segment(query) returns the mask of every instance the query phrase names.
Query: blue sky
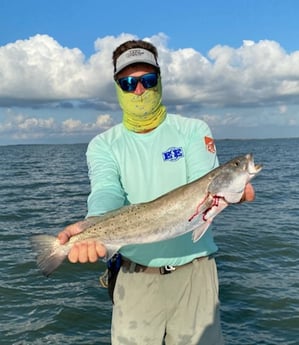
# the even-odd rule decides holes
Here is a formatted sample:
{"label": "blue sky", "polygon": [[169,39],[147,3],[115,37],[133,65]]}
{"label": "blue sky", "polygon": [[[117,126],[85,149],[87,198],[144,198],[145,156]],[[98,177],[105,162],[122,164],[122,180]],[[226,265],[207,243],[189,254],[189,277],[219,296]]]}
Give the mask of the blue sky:
{"label": "blue sky", "polygon": [[158,47],[163,80],[164,102],[170,112],[203,119],[209,124],[216,138],[259,138],[299,136],[299,23],[298,19],[299,3],[295,0],[247,0],[209,1],[193,0],[184,2],[171,0],[134,1],[64,0],[1,0],[0,7],[0,144],[55,143],[87,142],[96,134],[121,121],[121,114],[116,100],[112,78],[111,54],[115,47],[127,39],[136,38],[147,39]]}

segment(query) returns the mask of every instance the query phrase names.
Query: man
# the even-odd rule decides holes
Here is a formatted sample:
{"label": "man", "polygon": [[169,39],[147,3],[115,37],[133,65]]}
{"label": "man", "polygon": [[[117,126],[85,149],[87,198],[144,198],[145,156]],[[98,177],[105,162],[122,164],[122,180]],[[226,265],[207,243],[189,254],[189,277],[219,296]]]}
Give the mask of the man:
{"label": "man", "polygon": [[[91,187],[91,192],[88,198],[88,217],[99,215],[124,205],[150,201],[175,188],[197,179],[218,166],[218,162],[214,142],[209,127],[203,121],[169,114],[162,102],[162,91],[160,69],[157,59],[157,49],[151,44],[144,41],[128,41],[119,46],[113,53],[114,75],[116,91],[120,106],[123,111],[123,122],[95,137],[88,146],[87,157]],[[217,250],[212,234],[212,230],[208,229],[204,236],[194,244],[189,233],[174,239],[149,244],[127,245],[120,250],[123,260],[115,285],[112,324],[112,344],[146,344],[161,345],[164,339],[166,344],[184,344],[219,345],[223,344],[219,315],[218,282],[216,267],[213,255]],[[88,241],[74,245],[69,255],[70,262],[93,262],[106,255],[106,248],[100,243]],[[62,244],[73,235],[80,231],[78,224],[73,224],[64,229],[58,236]],[[254,199],[254,190],[249,183],[242,199],[250,201]]]}

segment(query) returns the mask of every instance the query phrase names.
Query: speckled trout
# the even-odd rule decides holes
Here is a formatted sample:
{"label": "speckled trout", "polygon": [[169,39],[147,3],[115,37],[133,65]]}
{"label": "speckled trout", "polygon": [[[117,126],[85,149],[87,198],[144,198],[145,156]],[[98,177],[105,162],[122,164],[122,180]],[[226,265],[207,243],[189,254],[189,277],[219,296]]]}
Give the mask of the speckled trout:
{"label": "speckled trout", "polygon": [[74,243],[91,239],[103,243],[107,249],[107,260],[123,246],[129,244],[137,244],[155,242],[176,237],[192,231],[190,239],[196,242],[201,238],[216,216],[230,204],[240,202],[246,185],[263,167],[255,163],[251,153],[243,156],[237,157],[213,170],[204,176],[192,182],[175,189],[150,202],[128,205],[100,216],[89,218],[80,222],[82,232],[71,237],[67,243],[61,245],[57,237],[46,235],[37,235],[32,237],[32,245],[37,254],[37,263],[44,275],[48,276],[58,267],[67,256]]}

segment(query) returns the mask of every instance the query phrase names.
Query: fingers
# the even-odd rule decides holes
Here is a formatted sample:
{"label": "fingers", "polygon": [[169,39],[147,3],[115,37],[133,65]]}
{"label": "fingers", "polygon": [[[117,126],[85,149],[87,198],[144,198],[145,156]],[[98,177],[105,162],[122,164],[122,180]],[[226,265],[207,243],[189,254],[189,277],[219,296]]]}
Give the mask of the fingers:
{"label": "fingers", "polygon": [[68,258],[71,263],[77,263],[79,260],[79,251],[80,251],[77,245],[75,244],[71,249],[68,255]]}
{"label": "fingers", "polygon": [[255,197],[255,192],[253,186],[249,183],[245,185],[244,192],[240,201],[239,202],[241,203],[245,201],[250,202],[254,201]]}
{"label": "fingers", "polygon": [[72,224],[64,228],[57,236],[60,241],[61,244],[65,244],[70,238],[71,237],[81,232],[84,229],[80,226],[82,223],[83,222],[79,222]]}
{"label": "fingers", "polygon": [[107,255],[107,251],[105,246],[102,243],[96,242],[96,251],[98,256],[103,258],[104,257]]}
{"label": "fingers", "polygon": [[58,238],[60,242],[60,244],[64,244],[69,240],[70,236],[66,231],[63,231],[58,234]]}
{"label": "fingers", "polygon": [[[106,249],[104,245],[99,242],[92,240],[84,241],[76,243],[73,245],[68,255],[69,261],[73,263],[78,263],[76,262],[85,263],[89,262],[93,263],[97,261],[101,257],[106,256]],[[81,221],[70,225],[65,228],[58,234],[58,238],[61,244],[65,244],[71,237],[81,232],[84,228],[84,221]]]}
{"label": "fingers", "polygon": [[96,262],[99,258],[104,257],[106,254],[106,249],[101,243],[94,241],[88,241],[84,242],[81,242],[74,244],[68,256],[70,262],[75,263],[79,262],[81,263],[85,263],[89,262],[92,263]]}
{"label": "fingers", "polygon": [[255,192],[253,186],[249,183],[248,183],[245,188],[244,193],[244,200],[250,202],[254,200],[255,198]]}

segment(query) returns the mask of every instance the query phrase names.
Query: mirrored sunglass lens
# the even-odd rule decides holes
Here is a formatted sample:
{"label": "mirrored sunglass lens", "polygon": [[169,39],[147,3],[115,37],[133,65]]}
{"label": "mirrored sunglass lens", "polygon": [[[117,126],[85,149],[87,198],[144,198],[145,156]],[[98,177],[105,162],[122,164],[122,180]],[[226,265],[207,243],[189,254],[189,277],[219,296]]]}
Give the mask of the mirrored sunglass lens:
{"label": "mirrored sunglass lens", "polygon": [[157,86],[158,76],[156,73],[149,73],[140,77],[136,77],[130,76],[122,78],[119,79],[118,82],[123,91],[131,92],[135,90],[139,81],[142,83],[143,87],[147,89],[150,88]]}
{"label": "mirrored sunglass lens", "polygon": [[119,84],[122,89],[122,90],[127,91],[134,91],[136,88],[138,82],[136,78],[132,77],[126,77],[118,80]]}
{"label": "mirrored sunglass lens", "polygon": [[157,84],[157,79],[158,81],[157,74],[155,73],[149,73],[151,74],[147,74],[141,77],[141,81],[144,87],[147,88],[151,88],[156,86]]}

